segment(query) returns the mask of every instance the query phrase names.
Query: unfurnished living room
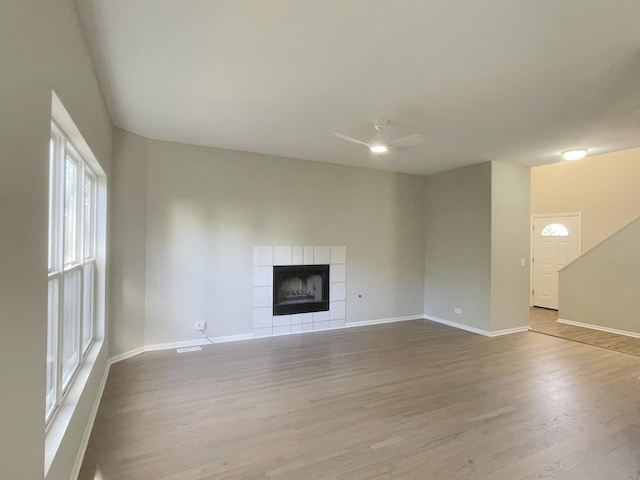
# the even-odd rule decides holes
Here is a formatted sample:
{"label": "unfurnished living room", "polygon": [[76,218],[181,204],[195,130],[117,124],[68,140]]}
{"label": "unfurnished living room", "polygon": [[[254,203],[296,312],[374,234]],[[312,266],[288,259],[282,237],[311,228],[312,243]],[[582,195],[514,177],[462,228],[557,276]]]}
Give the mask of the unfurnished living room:
{"label": "unfurnished living room", "polygon": [[589,480],[640,480],[640,3],[636,0],[485,1],[281,0],[4,0],[0,6],[0,217],[2,224],[0,267],[0,480],[408,479]]}

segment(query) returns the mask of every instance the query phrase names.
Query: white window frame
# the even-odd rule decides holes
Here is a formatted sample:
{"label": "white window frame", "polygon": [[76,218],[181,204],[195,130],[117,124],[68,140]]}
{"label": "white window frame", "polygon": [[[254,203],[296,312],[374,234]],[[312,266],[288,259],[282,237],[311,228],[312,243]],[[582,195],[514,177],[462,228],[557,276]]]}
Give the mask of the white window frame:
{"label": "white window frame", "polygon": [[[47,427],[56,415],[97,337],[96,307],[98,303],[98,284],[102,282],[97,282],[96,240],[98,236],[97,208],[98,198],[97,192],[99,176],[75,147],[68,136],[56,121],[52,118],[51,127],[51,138],[53,142],[53,158],[50,164],[50,176],[49,185],[50,191],[48,275],[48,283],[57,282],[57,300],[49,299],[49,305],[57,306],[57,311],[48,312],[54,319],[50,326],[53,330],[47,334],[52,336],[54,351],[47,354],[47,361],[55,361],[55,378],[53,378],[53,390],[46,392],[47,397],[45,415]],[[73,325],[71,338],[75,340],[73,367],[65,372],[64,358],[65,336],[64,332],[65,312],[71,305],[65,305],[65,282],[75,273],[80,284],[73,302],[78,310]],[[76,167],[74,187],[75,257],[71,262],[65,262],[66,223],[65,218],[66,184],[65,171],[67,159],[73,161]],[[90,207],[92,211],[89,218],[92,224],[90,252],[85,252],[86,221],[84,184],[87,178],[91,178],[92,184]],[[85,309],[85,282],[87,271],[91,271],[93,289],[91,309]],[[86,343],[83,328],[91,327],[92,334]]]}

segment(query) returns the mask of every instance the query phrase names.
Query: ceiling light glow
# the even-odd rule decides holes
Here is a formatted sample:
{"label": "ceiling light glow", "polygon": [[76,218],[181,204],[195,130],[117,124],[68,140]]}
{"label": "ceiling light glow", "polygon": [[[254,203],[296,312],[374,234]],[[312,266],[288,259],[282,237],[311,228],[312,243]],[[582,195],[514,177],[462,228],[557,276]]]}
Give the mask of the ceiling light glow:
{"label": "ceiling light glow", "polygon": [[385,145],[381,144],[371,145],[370,148],[371,152],[376,153],[384,153],[388,152],[388,147]]}
{"label": "ceiling light glow", "polygon": [[572,161],[579,160],[585,157],[588,150],[584,149],[575,149],[573,150],[569,150],[562,152],[562,155],[565,160]]}

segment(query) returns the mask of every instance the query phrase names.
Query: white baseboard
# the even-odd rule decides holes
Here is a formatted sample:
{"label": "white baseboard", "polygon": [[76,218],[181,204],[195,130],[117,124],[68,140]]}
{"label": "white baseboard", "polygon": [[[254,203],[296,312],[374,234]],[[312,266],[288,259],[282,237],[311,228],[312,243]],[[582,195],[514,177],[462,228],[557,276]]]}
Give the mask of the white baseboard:
{"label": "white baseboard", "polygon": [[574,321],[560,318],[558,318],[557,322],[570,325],[601,331],[609,333],[617,334],[626,336],[634,338],[640,338],[640,333],[627,331],[606,327]]}
{"label": "white baseboard", "polygon": [[508,329],[505,329],[489,332],[489,337],[495,337],[525,332],[529,331],[529,327],[528,325],[526,326],[516,327]]}
{"label": "white baseboard", "polygon": [[[317,331],[321,331],[372,325],[422,319],[425,317],[421,314],[416,315],[407,316],[346,323],[344,327],[326,328],[328,329],[306,331],[272,335],[264,337],[255,337],[252,333],[215,337],[211,339],[216,343],[224,343],[279,336],[302,333],[312,333]],[[113,364],[145,352],[207,345],[211,343],[205,338],[184,341],[159,344],[148,345],[131,350],[117,355],[109,359],[109,365]]]}
{"label": "white baseboard", "polygon": [[[206,338],[159,344],[146,345],[146,346],[137,348],[112,357],[109,360],[109,364],[111,365],[145,352],[183,348],[197,346],[209,345],[211,343]],[[242,334],[238,335],[233,335],[217,337],[213,337],[212,340],[216,343],[223,343],[247,340],[255,338],[252,334]]]}
{"label": "white baseboard", "polygon": [[90,413],[76,457],[70,478],[70,480],[77,480],[80,472],[88,444],[103,394],[112,362],[111,362],[110,358],[107,363]]}
{"label": "white baseboard", "polygon": [[[479,329],[463,324],[443,319],[437,317],[420,314],[415,315],[351,322],[346,323],[344,327],[329,328],[320,330],[315,330],[272,335],[264,337],[255,337],[252,333],[215,337],[211,339],[216,343],[224,343],[249,340],[253,339],[304,333],[312,333],[318,331],[323,331],[344,328],[350,328],[373,325],[425,319],[474,333],[489,337],[493,337],[523,332],[528,330],[529,326],[518,327],[514,328],[495,331],[488,331]],[[211,343],[205,338],[184,341],[149,345],[128,351],[110,358],[108,363],[111,365],[145,352],[207,345]]]}
{"label": "white baseboard", "polygon": [[490,332],[473,327],[463,324],[447,320],[433,316],[428,315],[424,315],[424,319],[459,329],[467,331],[473,333],[485,336],[490,336]]}
{"label": "white baseboard", "polygon": [[396,317],[380,319],[369,320],[356,322],[349,322],[345,324],[345,328],[358,327],[362,326],[383,324],[415,320],[420,320],[425,318],[421,313],[417,315],[406,316],[400,317]]}
{"label": "white baseboard", "polygon": [[213,337],[212,340],[216,343],[224,343],[240,341],[249,340],[256,338],[252,333],[248,333],[250,334],[228,335],[229,336]]}
{"label": "white baseboard", "polygon": [[489,337],[495,337],[517,333],[529,331],[529,326],[515,327],[515,328],[492,331],[487,331],[463,324],[447,320],[432,316],[426,315],[425,314],[424,319],[432,321],[473,333]]}
{"label": "white baseboard", "polygon": [[143,347],[145,352],[162,350],[183,348],[188,347],[207,345],[211,343],[205,338],[197,339],[183,341],[158,344],[147,345]]}
{"label": "white baseboard", "polygon": [[134,356],[144,352],[145,351],[144,347],[140,347],[138,348],[137,348],[109,358],[109,365],[116,363]]}

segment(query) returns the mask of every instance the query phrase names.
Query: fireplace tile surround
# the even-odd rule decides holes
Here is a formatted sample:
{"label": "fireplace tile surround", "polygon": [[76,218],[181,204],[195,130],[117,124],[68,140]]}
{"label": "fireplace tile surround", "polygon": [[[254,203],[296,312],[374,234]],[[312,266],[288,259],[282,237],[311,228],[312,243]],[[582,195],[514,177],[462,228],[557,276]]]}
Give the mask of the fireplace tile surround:
{"label": "fireplace tile surround", "polygon": [[[253,336],[261,337],[345,327],[346,321],[346,246],[257,246],[253,249]],[[312,265],[315,264],[330,264],[330,296],[329,311],[273,316],[273,266],[286,265]]]}

